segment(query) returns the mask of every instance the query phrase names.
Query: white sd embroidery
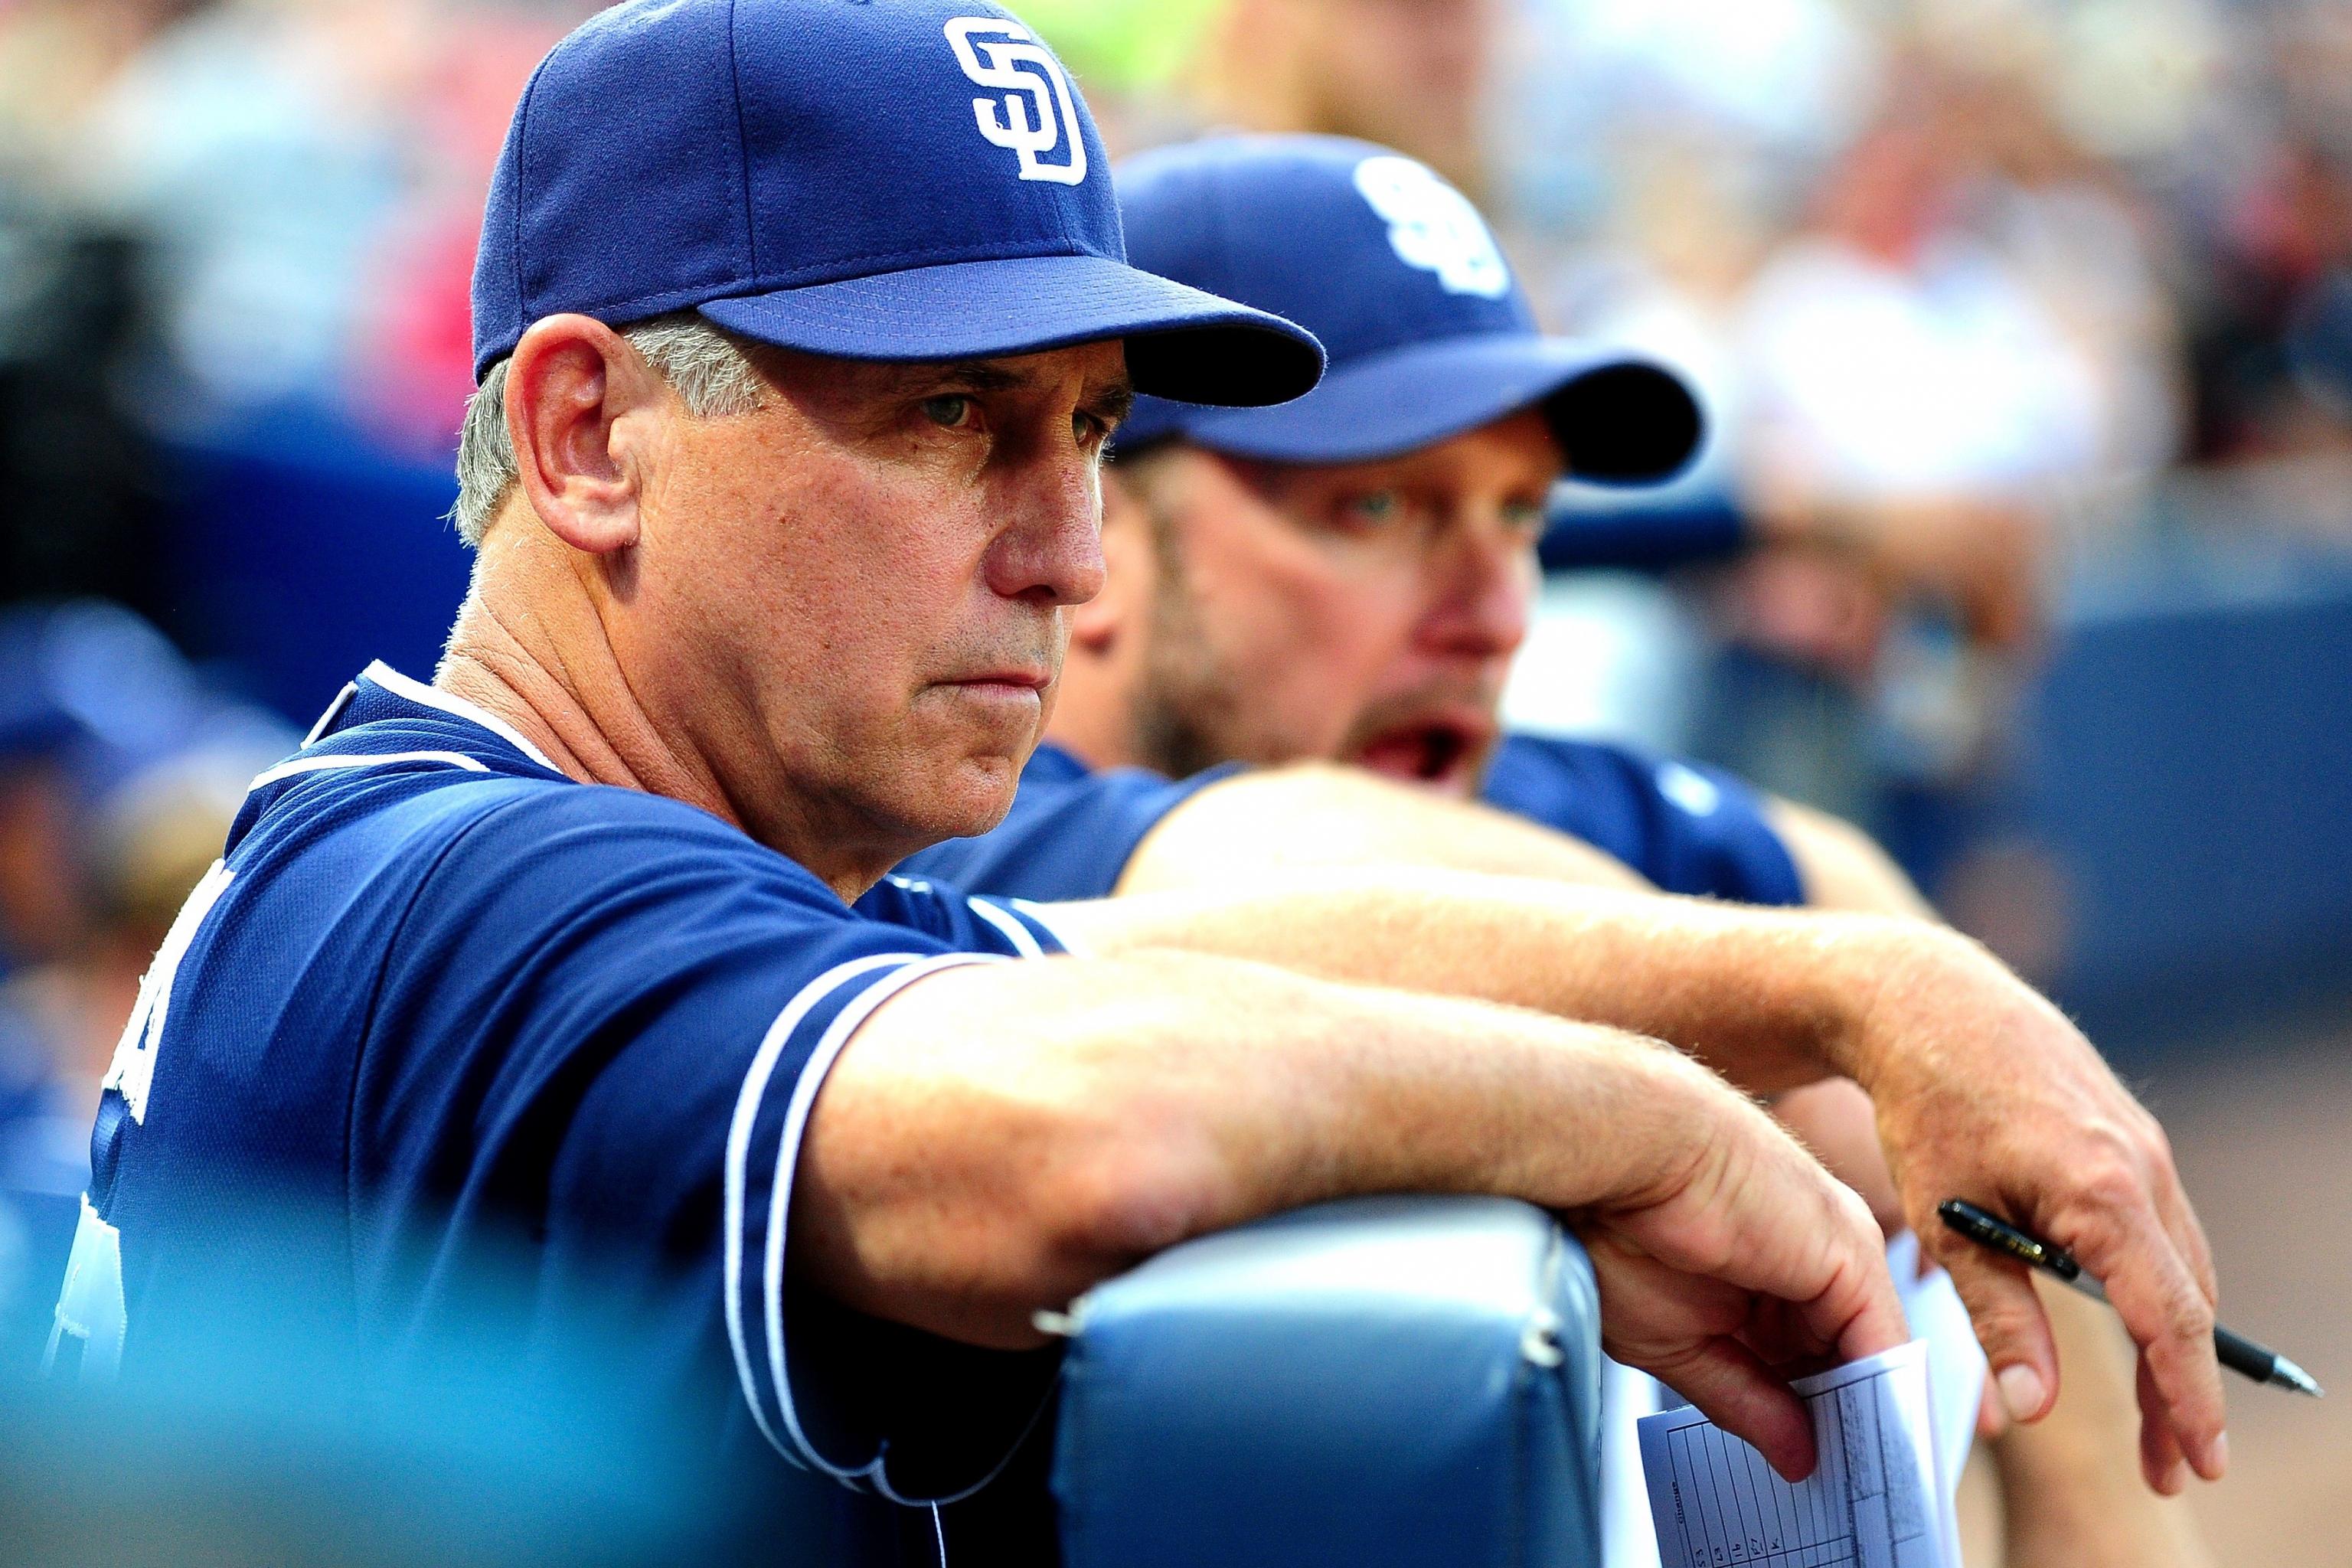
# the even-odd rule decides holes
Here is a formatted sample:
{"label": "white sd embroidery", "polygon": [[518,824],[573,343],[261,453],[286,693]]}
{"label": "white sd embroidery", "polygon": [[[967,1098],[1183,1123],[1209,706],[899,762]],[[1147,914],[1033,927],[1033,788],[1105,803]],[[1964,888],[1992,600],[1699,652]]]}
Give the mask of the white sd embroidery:
{"label": "white sd embroidery", "polygon": [[[1020,179],[1077,185],[1086,179],[1088,165],[1075,96],[1060,63],[1020,25],[997,17],[957,17],[945,22],[943,31],[964,74],[977,86],[999,90],[1002,96],[975,98],[971,104],[980,133],[991,142],[1017,153]],[[1048,163],[1042,158],[1067,142],[1063,161]]]}
{"label": "white sd embroidery", "polygon": [[1385,155],[1367,158],[1355,169],[1354,186],[1388,225],[1391,246],[1406,264],[1435,274],[1445,291],[1499,298],[1510,289],[1509,271],[1486,224],[1470,202],[1424,165],[1404,157]]}

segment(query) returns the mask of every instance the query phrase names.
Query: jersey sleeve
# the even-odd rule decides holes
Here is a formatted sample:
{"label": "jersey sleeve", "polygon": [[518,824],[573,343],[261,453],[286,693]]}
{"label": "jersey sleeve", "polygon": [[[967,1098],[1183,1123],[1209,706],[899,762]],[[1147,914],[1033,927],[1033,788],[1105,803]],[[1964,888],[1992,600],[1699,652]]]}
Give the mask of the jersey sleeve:
{"label": "jersey sleeve", "polygon": [[[648,1366],[732,1368],[732,1394],[705,1386],[788,1461],[901,1501],[937,1500],[982,1481],[1036,1415],[1054,1372],[1053,1357],[985,1352],[862,1318],[804,1291],[790,1265],[789,1224],[800,1147],[826,1073],[861,1025],[893,996],[942,970],[1052,951],[1051,932],[1001,910],[993,921],[957,895],[898,891],[869,911],[851,910],[806,871],[689,809],[641,796],[615,806],[607,791],[549,790],[477,824],[444,858],[404,923],[395,971],[361,1078],[354,1119],[374,1187],[455,1189],[456,1223],[425,1222],[426,1264],[449,1271],[436,1251],[520,1222],[539,1237],[540,1302],[636,1323]],[[410,1255],[396,1236],[374,1235],[362,1248],[384,1260]]]}
{"label": "jersey sleeve", "polygon": [[1796,905],[1804,901],[1801,878],[1787,846],[1766,816],[1763,797],[1736,776],[1702,764],[1656,757],[1632,748],[1571,739],[1512,735],[1499,751],[1483,790],[1487,803],[1578,837],[1618,858],[1664,891],[1766,905]]}
{"label": "jersey sleeve", "polygon": [[1076,768],[1049,770],[1033,763],[1003,823],[987,835],[947,841],[902,862],[900,876],[948,882],[981,895],[1043,902],[1075,901],[1110,897],[1139,844],[1164,817],[1199,791],[1241,770],[1228,765],[1177,781],[1139,768],[1089,772]]}

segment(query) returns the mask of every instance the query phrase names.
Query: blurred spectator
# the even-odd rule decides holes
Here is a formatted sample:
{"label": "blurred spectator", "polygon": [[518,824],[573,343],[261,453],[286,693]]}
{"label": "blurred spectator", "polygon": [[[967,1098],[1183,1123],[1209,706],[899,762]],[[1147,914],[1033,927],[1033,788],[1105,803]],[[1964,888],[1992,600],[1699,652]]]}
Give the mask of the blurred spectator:
{"label": "blurred spectator", "polygon": [[[187,813],[199,808],[218,820],[212,845],[186,880],[191,887],[215,855],[250,774],[292,748],[294,738],[280,721],[215,695],[152,626],[117,605],[86,601],[20,607],[0,615],[0,973],[81,960],[101,947],[110,929],[137,937],[160,900],[174,910],[186,890],[172,889],[187,843],[206,834],[189,827]],[[136,955],[142,968],[154,943]]]}
{"label": "blurred spectator", "polygon": [[0,6],[0,148],[6,148],[9,163],[37,167],[54,179],[68,179],[84,150],[79,137],[94,108],[159,34],[173,22],[208,7],[213,0],[12,0]]}
{"label": "blurred spectator", "polygon": [[136,248],[125,236],[83,224],[16,183],[0,167],[0,477],[7,500],[0,508],[0,605],[16,599],[95,595],[125,601],[156,615],[166,609],[158,566],[162,519],[158,479],[148,442],[128,415],[119,390],[142,322],[134,280]]}
{"label": "blurred spectator", "polygon": [[1436,168],[1475,198],[1486,188],[1487,169],[1480,143],[1479,111],[1501,12],[1500,0],[1229,0],[1208,38],[1200,80],[1205,114],[1213,121],[1265,132],[1320,132],[1360,137],[1400,149]]}
{"label": "blurred spectator", "polygon": [[[204,4],[20,0],[13,14],[0,7],[0,61],[26,61],[19,72],[0,64],[0,122],[27,125],[26,158],[62,201],[149,241],[164,353],[142,390],[148,416],[173,433],[196,434],[300,406],[349,421],[396,447],[439,454],[450,445],[471,372],[462,349],[468,258],[496,143],[524,77],[552,39],[594,6],[589,0],[223,0]],[[70,62],[57,84],[40,79],[42,60]]]}
{"label": "blurred spectator", "polygon": [[120,607],[85,602],[20,609],[0,616],[0,1372],[26,1360],[54,1295],[75,1201],[87,1184],[90,1121],[100,1088],[146,968],[184,898],[217,857],[251,776],[293,746],[297,738],[274,721],[214,697],[154,629]]}

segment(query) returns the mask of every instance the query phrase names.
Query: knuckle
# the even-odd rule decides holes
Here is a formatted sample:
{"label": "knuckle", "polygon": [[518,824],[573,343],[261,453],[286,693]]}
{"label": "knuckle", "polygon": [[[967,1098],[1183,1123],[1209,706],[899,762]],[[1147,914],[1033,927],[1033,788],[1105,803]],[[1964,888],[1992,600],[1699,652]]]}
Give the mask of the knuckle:
{"label": "knuckle", "polygon": [[2170,1303],[2167,1315],[2168,1327],[2175,1338],[2190,1342],[2201,1342],[2210,1338],[2214,1327],[2214,1312],[2199,1292],[2189,1290],[2181,1293]]}
{"label": "knuckle", "polygon": [[2098,1156],[2084,1163],[2074,1184],[2082,1199],[2100,1217],[2107,1217],[2137,1205],[2145,1191],[2142,1176],[2135,1167],[2135,1163],[2115,1152],[2104,1152]]}
{"label": "knuckle", "polygon": [[2137,1206],[2148,1192],[2139,1149],[2111,1129],[2099,1129],[2090,1135],[2094,1146],[2071,1163],[2075,1172],[2072,1185],[2084,1203],[2104,1218]]}

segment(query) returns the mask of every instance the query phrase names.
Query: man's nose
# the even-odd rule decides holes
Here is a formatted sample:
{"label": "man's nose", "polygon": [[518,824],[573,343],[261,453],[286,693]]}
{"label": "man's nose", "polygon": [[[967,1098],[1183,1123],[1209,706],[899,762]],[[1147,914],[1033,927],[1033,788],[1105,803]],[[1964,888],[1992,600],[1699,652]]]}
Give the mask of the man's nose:
{"label": "man's nose", "polygon": [[1485,659],[1507,658],[1517,650],[1527,636],[1536,569],[1526,539],[1502,528],[1463,530],[1448,547],[1432,556],[1432,606],[1423,623],[1423,637],[1433,652]]}
{"label": "man's nose", "polygon": [[999,595],[1057,605],[1080,604],[1096,597],[1104,585],[1106,570],[1101,541],[1100,474],[1092,455],[1073,451],[1036,463],[1003,496],[1013,520],[992,542],[988,560],[989,586]]}

